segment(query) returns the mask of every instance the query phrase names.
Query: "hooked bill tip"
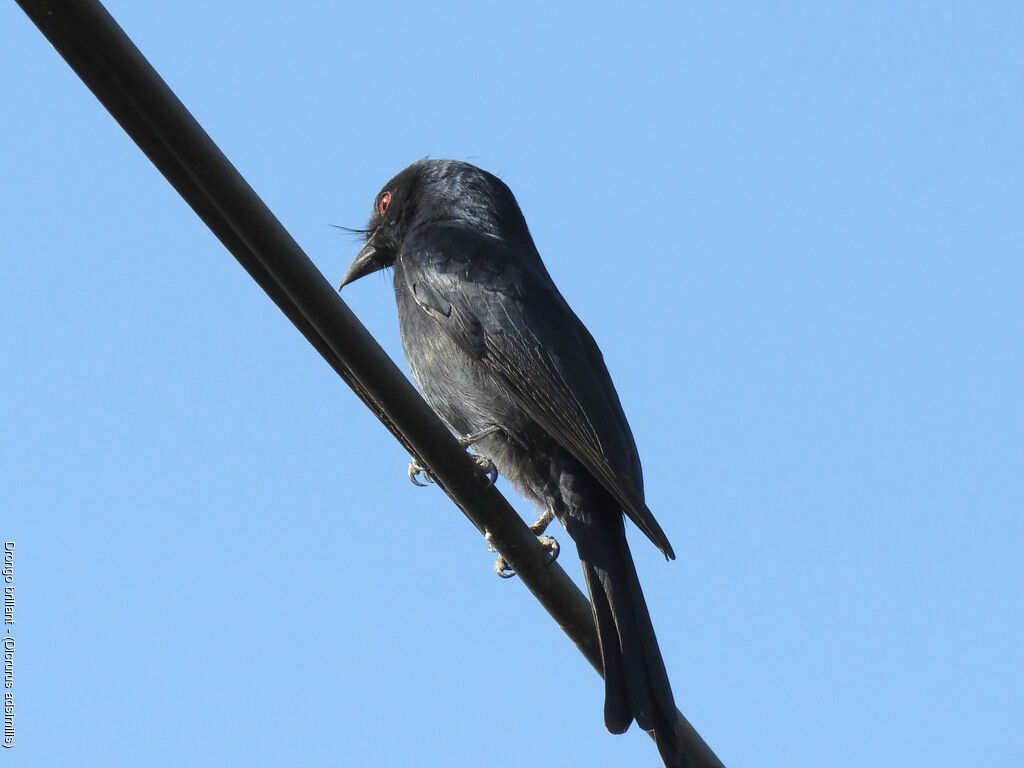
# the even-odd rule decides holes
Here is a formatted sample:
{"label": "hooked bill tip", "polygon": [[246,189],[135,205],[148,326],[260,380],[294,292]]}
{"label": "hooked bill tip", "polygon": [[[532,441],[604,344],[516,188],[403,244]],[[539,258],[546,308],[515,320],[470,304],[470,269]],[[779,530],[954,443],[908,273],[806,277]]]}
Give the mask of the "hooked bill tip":
{"label": "hooked bill tip", "polygon": [[372,245],[366,244],[359,252],[343,277],[338,287],[339,291],[348,284],[381,268],[376,262],[377,251]]}

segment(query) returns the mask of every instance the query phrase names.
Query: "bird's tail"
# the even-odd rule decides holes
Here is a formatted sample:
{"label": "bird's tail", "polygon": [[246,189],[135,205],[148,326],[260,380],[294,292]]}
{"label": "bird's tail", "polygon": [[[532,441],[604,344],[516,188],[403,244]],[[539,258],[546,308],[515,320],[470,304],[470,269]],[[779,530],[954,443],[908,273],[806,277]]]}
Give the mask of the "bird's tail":
{"label": "bird's tail", "polygon": [[677,712],[667,674],[650,617],[626,540],[620,512],[613,518],[618,524],[597,526],[580,523],[588,530],[570,531],[576,542],[596,624],[605,676],[605,725],[613,733],[624,733],[634,719],[643,730],[653,731],[659,752],[668,768],[686,768],[691,764],[684,752]]}

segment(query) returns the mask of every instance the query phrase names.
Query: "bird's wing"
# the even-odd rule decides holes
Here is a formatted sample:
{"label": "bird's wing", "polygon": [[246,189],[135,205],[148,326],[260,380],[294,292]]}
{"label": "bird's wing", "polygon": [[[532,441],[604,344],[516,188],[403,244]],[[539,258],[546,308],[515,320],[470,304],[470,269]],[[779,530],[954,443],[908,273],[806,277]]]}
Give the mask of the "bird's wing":
{"label": "bird's wing", "polygon": [[668,539],[643,500],[642,474],[634,440],[600,352],[593,338],[559,293],[532,246],[516,246],[459,226],[433,226],[406,239],[399,257],[403,264],[402,274],[418,304],[437,319],[441,328],[463,349],[490,369],[532,419],[593,474],[638,526],[669,559],[675,556]]}

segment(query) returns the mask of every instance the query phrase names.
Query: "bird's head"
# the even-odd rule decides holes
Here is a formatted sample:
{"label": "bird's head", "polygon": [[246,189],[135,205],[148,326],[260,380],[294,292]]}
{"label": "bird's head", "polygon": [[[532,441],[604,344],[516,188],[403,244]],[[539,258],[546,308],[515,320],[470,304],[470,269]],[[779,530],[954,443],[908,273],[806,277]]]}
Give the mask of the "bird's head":
{"label": "bird's head", "polygon": [[364,232],[366,240],[342,280],[339,289],[364,276],[394,265],[406,236],[420,226],[435,224],[454,224],[470,227],[479,232],[497,237],[518,240],[524,238],[532,244],[525,221],[511,191],[499,178],[463,161],[439,159],[424,159],[413,163],[386,183],[375,198],[370,219]]}
{"label": "bird's head", "polygon": [[364,276],[394,265],[404,235],[410,228],[410,217],[415,213],[416,205],[415,194],[422,161],[408,167],[387,182],[374,199],[373,207],[369,221],[363,232],[365,236],[365,244],[357,254],[342,280],[339,289]]}

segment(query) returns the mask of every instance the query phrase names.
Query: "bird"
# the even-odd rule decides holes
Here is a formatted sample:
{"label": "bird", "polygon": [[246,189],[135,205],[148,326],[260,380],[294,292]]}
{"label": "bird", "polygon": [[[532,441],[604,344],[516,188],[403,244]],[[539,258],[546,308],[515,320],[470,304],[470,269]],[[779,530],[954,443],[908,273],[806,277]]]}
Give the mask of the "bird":
{"label": "bird", "polygon": [[460,160],[423,158],[396,174],[376,195],[368,225],[360,231],[365,241],[343,278],[339,289],[369,274],[392,267],[402,347],[418,390],[447,426],[529,500],[561,523],[576,545],[598,635],[605,682],[604,723],[611,733],[624,733],[635,719],[641,729],[653,732],[662,759],[669,768],[689,766],[671,687],[625,534],[626,516],[670,559],[676,558],[670,542],[644,500],[642,468],[634,439],[602,355],[594,339],[560,293],[543,262],[513,192],[497,176]]}

